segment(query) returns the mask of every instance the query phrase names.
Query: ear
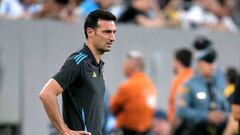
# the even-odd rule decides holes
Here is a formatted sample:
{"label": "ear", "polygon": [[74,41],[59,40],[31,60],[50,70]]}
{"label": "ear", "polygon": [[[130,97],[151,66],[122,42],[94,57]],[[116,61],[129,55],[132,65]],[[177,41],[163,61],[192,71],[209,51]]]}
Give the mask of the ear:
{"label": "ear", "polygon": [[94,34],[95,34],[94,29],[91,28],[87,28],[87,34],[89,38],[93,38]]}

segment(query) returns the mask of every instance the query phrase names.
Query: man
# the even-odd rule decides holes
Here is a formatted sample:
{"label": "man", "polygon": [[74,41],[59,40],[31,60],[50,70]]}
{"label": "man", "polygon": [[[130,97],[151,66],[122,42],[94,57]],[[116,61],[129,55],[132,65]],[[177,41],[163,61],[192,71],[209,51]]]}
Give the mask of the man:
{"label": "man", "polygon": [[[59,72],[50,79],[48,83],[45,85],[40,94],[40,98],[44,106],[49,118],[53,124],[58,130],[62,135],[79,135],[86,134],[101,135],[102,133],[103,100],[105,89],[103,73],[103,66],[104,64],[100,57],[106,52],[111,51],[112,45],[115,39],[115,35],[116,29],[115,23],[116,17],[109,12],[100,10],[97,10],[90,13],[86,19],[84,25],[84,30],[86,38],[86,42],[83,48],[78,52],[72,54],[66,61]],[[60,114],[58,107],[57,96],[62,93],[63,105],[63,120]]]}
{"label": "man", "polygon": [[[235,90],[235,84],[237,79],[237,75],[238,75],[237,71],[234,67],[230,67],[226,70],[225,74],[227,82],[227,85],[225,89],[224,90],[224,96],[228,101],[231,104],[233,100],[233,95],[235,94],[233,94]],[[238,131],[238,124],[236,120],[235,121],[232,115],[230,115],[228,119],[228,122],[225,132],[226,135],[235,135]]]}
{"label": "man", "polygon": [[206,54],[199,58],[197,62],[197,67],[199,72],[194,75],[183,87],[178,101],[178,108],[177,113],[179,117],[183,120],[186,127],[187,135],[219,135],[223,133],[228,115],[229,111],[229,105],[226,99],[224,98],[220,89],[224,89],[225,88],[220,86],[222,85],[218,85],[216,78],[214,76],[216,69],[215,61],[216,59],[216,52],[213,50],[209,50]]}
{"label": "man", "polygon": [[178,91],[183,84],[185,82],[193,75],[193,71],[191,68],[191,60],[192,58],[191,51],[190,51],[186,49],[180,49],[176,51],[174,60],[173,64],[173,68],[175,73],[175,77],[172,83],[169,96],[169,100],[168,117],[168,121],[172,124],[170,125],[175,126],[174,124],[175,122],[175,110],[176,98]]}
{"label": "man", "polygon": [[237,79],[238,73],[237,74],[237,69],[236,69],[233,67],[229,67],[226,71],[225,75],[226,77],[227,85],[225,89],[224,90],[224,95],[227,100],[228,98],[228,100],[230,104],[233,100],[233,95],[235,88],[235,84]]}
{"label": "man", "polygon": [[110,108],[113,113],[116,117],[117,121],[117,127],[122,129],[124,135],[143,135],[147,134],[150,130],[152,123],[154,112],[156,105],[156,89],[154,85],[144,72],[144,62],[143,57],[141,53],[137,51],[131,51],[127,56],[124,62],[124,73],[128,79],[120,86],[118,92],[111,98]]}
{"label": "man", "polygon": [[234,119],[238,121],[238,134],[240,134],[240,76],[239,74],[235,85],[235,90],[233,94],[233,99],[232,104],[231,106]]}
{"label": "man", "polygon": [[[204,56],[207,52],[213,48],[213,44],[211,40],[203,36],[200,36],[196,38],[193,44],[193,49],[194,61],[194,65],[194,69],[196,64],[195,64],[198,60],[198,59]],[[220,67],[217,66],[215,72],[214,76],[216,80],[216,82],[219,87],[223,87],[225,88],[227,84],[225,78],[224,72],[222,71]],[[221,89],[223,93],[223,91],[225,89]]]}

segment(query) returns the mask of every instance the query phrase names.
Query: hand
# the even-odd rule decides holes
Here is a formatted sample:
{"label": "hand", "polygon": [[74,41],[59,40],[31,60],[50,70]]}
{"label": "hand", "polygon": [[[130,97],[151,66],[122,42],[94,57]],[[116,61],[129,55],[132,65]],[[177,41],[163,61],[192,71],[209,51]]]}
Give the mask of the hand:
{"label": "hand", "polygon": [[91,133],[86,131],[75,131],[68,129],[66,131],[61,134],[64,135],[91,135]]}
{"label": "hand", "polygon": [[213,124],[218,124],[216,125],[223,123],[225,120],[226,119],[224,113],[220,111],[210,111],[208,115],[208,118],[209,122]]}

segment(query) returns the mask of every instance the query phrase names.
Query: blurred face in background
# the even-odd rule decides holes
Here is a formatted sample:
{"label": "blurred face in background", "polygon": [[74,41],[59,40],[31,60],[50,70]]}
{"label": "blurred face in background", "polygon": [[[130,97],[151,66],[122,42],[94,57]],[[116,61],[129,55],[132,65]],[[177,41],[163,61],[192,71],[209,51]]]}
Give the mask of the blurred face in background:
{"label": "blurred face in background", "polygon": [[143,12],[145,12],[149,10],[150,9],[151,9],[153,1],[152,3],[152,0],[132,0],[132,6],[138,10],[139,10]]}
{"label": "blurred face in background", "polygon": [[205,61],[201,60],[200,59],[197,63],[198,69],[201,75],[207,78],[213,77],[215,73],[216,65],[215,63],[209,63]]}
{"label": "blurred face in background", "polygon": [[110,8],[116,4],[117,4],[119,0],[95,0],[95,2],[99,3],[102,9],[105,10],[109,9]]}
{"label": "blurred face in background", "polygon": [[137,68],[137,64],[136,61],[135,62],[132,58],[128,58],[128,56],[124,61],[123,68],[123,72],[124,74],[127,78],[131,76],[136,69]]}
{"label": "blurred face in background", "polygon": [[174,59],[172,64],[173,70],[173,71],[175,75],[178,74],[179,71],[178,71],[180,64],[179,60],[175,59]]}
{"label": "blurred face in background", "polygon": [[98,22],[98,27],[94,29],[90,28],[89,27],[87,31],[88,33],[88,38],[91,38],[93,40],[95,49],[100,53],[103,54],[104,52],[108,52],[111,51],[113,42],[115,41],[115,35],[116,29],[115,22],[113,21],[101,20],[101,18]]}

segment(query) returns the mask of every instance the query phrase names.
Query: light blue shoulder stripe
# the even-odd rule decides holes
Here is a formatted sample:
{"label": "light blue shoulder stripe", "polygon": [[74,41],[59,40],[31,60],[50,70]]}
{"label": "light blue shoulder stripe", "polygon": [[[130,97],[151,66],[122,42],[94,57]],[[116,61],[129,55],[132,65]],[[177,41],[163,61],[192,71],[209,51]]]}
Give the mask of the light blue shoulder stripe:
{"label": "light blue shoulder stripe", "polygon": [[74,60],[77,61],[83,56],[86,55],[81,53],[79,54],[76,56],[75,56]]}
{"label": "light blue shoulder stripe", "polygon": [[81,63],[81,61],[85,59],[87,56],[88,55],[86,55],[82,57],[77,61],[77,65]]}
{"label": "light blue shoulder stripe", "polygon": [[83,56],[87,56],[84,54],[79,55],[76,59],[76,62],[80,60]]}
{"label": "light blue shoulder stripe", "polygon": [[74,59],[77,64],[77,65],[81,63],[81,61],[87,57],[87,55],[83,53],[80,53],[74,57]]}
{"label": "light blue shoulder stripe", "polygon": [[84,131],[87,131],[87,129],[85,117],[84,109],[82,107],[82,118],[84,126]]}
{"label": "light blue shoulder stripe", "polygon": [[82,53],[80,53],[74,57],[74,60],[76,60],[76,58],[80,56]]}

